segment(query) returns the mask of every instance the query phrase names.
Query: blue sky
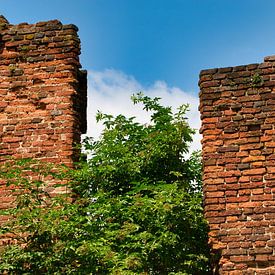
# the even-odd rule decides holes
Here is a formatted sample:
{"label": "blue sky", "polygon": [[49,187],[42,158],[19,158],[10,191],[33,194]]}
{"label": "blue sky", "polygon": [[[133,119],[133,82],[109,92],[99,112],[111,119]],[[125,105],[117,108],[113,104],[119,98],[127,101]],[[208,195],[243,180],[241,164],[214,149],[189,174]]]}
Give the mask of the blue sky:
{"label": "blue sky", "polygon": [[164,80],[170,85],[179,87],[190,92],[198,92],[197,83],[199,71],[204,68],[260,62],[264,56],[275,53],[275,22],[274,17],[275,1],[261,0],[129,0],[27,0],[23,1],[15,0],[0,0],[1,11],[11,23],[34,22],[58,18],[64,23],[74,23],[79,26],[79,32],[82,42],[82,62],[84,67],[88,69],[100,70],[113,68],[134,76],[140,82],[147,85],[158,79]]}
{"label": "blue sky", "polygon": [[[173,97],[173,101],[167,98],[167,102],[179,102],[182,98],[184,103],[188,97],[190,104],[196,105],[199,91],[197,86],[199,71],[206,68],[220,67],[262,62],[264,56],[275,54],[275,21],[274,17],[275,1],[271,0],[143,0],[29,0],[22,1],[15,0],[0,0],[0,12],[13,24],[24,22],[32,23],[54,19],[58,19],[64,23],[75,23],[79,28],[79,33],[82,43],[82,51],[81,60],[84,68],[90,72],[90,94],[101,97],[94,109],[103,106],[105,101],[114,100],[112,93],[119,94],[120,102],[118,110],[124,110],[123,103],[123,95],[128,96],[126,89],[142,89],[149,93],[157,94],[157,89]],[[196,112],[197,106],[192,106],[191,114],[194,118],[200,116]],[[199,128],[199,121],[190,120]],[[112,104],[107,104],[108,110],[112,109]]]}

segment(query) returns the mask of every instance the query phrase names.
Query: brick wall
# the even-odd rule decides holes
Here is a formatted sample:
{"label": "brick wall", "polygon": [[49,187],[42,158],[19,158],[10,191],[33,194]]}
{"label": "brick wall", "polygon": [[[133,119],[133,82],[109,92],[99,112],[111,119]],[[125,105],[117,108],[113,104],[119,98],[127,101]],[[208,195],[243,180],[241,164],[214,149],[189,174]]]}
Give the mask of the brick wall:
{"label": "brick wall", "polygon": [[210,241],[216,260],[218,274],[275,274],[275,138],[275,56],[265,57],[264,63],[242,66],[205,70],[201,71],[199,84],[201,89],[200,96],[200,109],[202,121],[201,132],[203,136],[202,144],[203,150],[204,176],[203,174],[205,215],[209,223],[210,229]]}
{"label": "brick wall", "polygon": [[[23,23],[18,25],[11,25],[4,17],[0,15],[0,162],[6,160],[7,156],[12,156],[18,158],[33,158],[52,163],[62,163],[71,166],[73,162],[78,156],[79,150],[75,148],[75,144],[79,143],[81,134],[86,132],[86,119],[87,85],[86,72],[80,70],[79,56],[80,52],[80,43],[77,33],[77,27],[73,25],[63,25],[56,20],[34,24]],[[12,199],[3,183],[0,187],[0,209],[8,206]]]}

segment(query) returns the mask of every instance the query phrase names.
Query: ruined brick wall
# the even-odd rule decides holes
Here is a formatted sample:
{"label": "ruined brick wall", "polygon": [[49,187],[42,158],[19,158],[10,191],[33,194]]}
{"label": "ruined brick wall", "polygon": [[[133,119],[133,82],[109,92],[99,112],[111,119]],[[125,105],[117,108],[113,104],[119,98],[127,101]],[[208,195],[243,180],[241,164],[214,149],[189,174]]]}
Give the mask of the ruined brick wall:
{"label": "ruined brick wall", "polygon": [[[79,152],[74,145],[80,142],[81,133],[86,133],[86,117],[87,87],[86,72],[80,70],[79,56],[80,52],[80,43],[77,33],[77,27],[73,25],[63,25],[56,20],[34,24],[23,23],[18,25],[11,25],[4,17],[0,16],[0,161],[5,161],[7,156],[12,156],[18,158],[33,158],[52,163],[62,163],[70,166],[77,157]],[[12,198],[8,194],[3,184],[0,188],[0,209],[8,206]]]}
{"label": "ruined brick wall", "polygon": [[219,262],[219,274],[275,274],[275,154],[274,150],[275,146],[275,56],[265,57],[264,63],[251,65],[205,70],[200,73],[200,109],[202,121],[201,132],[203,136],[202,144],[204,171],[203,179],[204,185],[204,200],[205,214],[210,226],[210,243],[214,253]]}

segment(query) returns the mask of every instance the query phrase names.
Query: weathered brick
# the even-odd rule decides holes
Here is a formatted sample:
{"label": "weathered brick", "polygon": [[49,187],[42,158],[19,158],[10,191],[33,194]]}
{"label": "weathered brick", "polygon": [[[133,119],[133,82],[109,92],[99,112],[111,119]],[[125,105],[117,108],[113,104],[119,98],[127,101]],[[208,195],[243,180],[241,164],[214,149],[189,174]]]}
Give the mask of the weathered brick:
{"label": "weathered brick", "polygon": [[265,173],[266,172],[266,168],[253,168],[255,169],[251,169],[243,171],[243,175],[261,175]]}
{"label": "weathered brick", "polygon": [[[274,200],[275,186],[275,148],[274,135],[275,113],[274,109],[275,99],[275,70],[274,66],[275,56],[266,57],[264,63],[202,71],[201,75],[200,92],[202,123],[203,145],[204,167],[204,189],[206,200],[205,215],[209,222],[212,247],[220,249],[223,256],[221,257],[219,274],[275,274],[275,258],[273,254],[275,234],[275,204]],[[214,184],[214,180],[221,180],[219,184]],[[207,185],[216,187],[209,189]]]}
{"label": "weathered brick", "polygon": [[[86,72],[80,71],[79,55],[80,47],[76,27],[63,25],[57,20],[33,24],[7,25],[5,31],[1,35],[0,72],[0,155],[28,158],[33,158],[57,163],[62,162],[67,165],[72,166],[79,153],[74,147],[74,143],[79,143],[81,134],[86,132],[86,103],[87,99],[86,82]],[[7,189],[0,191],[0,209],[10,206],[9,200],[15,197],[6,195]],[[58,119],[51,114],[51,110],[64,110],[65,115]],[[50,37],[57,37],[61,40],[57,43],[53,43]],[[4,220],[0,216],[0,224]],[[49,106],[55,106],[50,110]]]}

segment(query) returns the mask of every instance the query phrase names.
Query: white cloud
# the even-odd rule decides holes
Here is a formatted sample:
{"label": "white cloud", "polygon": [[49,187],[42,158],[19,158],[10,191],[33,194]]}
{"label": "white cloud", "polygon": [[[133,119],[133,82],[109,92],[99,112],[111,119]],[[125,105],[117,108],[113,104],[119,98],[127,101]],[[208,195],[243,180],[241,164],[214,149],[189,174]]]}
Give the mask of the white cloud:
{"label": "white cloud", "polygon": [[190,126],[198,130],[194,137],[194,141],[191,146],[191,150],[201,149],[200,141],[201,137],[198,132],[200,125],[200,116],[198,110],[198,106],[199,102],[198,98],[176,87],[170,87],[163,81],[157,81],[148,87],[142,86],[134,77],[127,75],[120,71],[108,69],[103,71],[89,71],[88,104],[88,128],[87,135],[89,136],[98,137],[103,127],[95,122],[95,115],[98,109],[104,113],[116,115],[121,113],[127,116],[135,116],[139,122],[145,123],[149,121],[149,116],[145,114],[140,105],[133,105],[130,99],[131,95],[140,91],[149,96],[162,98],[161,103],[167,106],[172,106],[175,110],[180,104],[190,103],[190,110],[187,115],[189,119]]}

